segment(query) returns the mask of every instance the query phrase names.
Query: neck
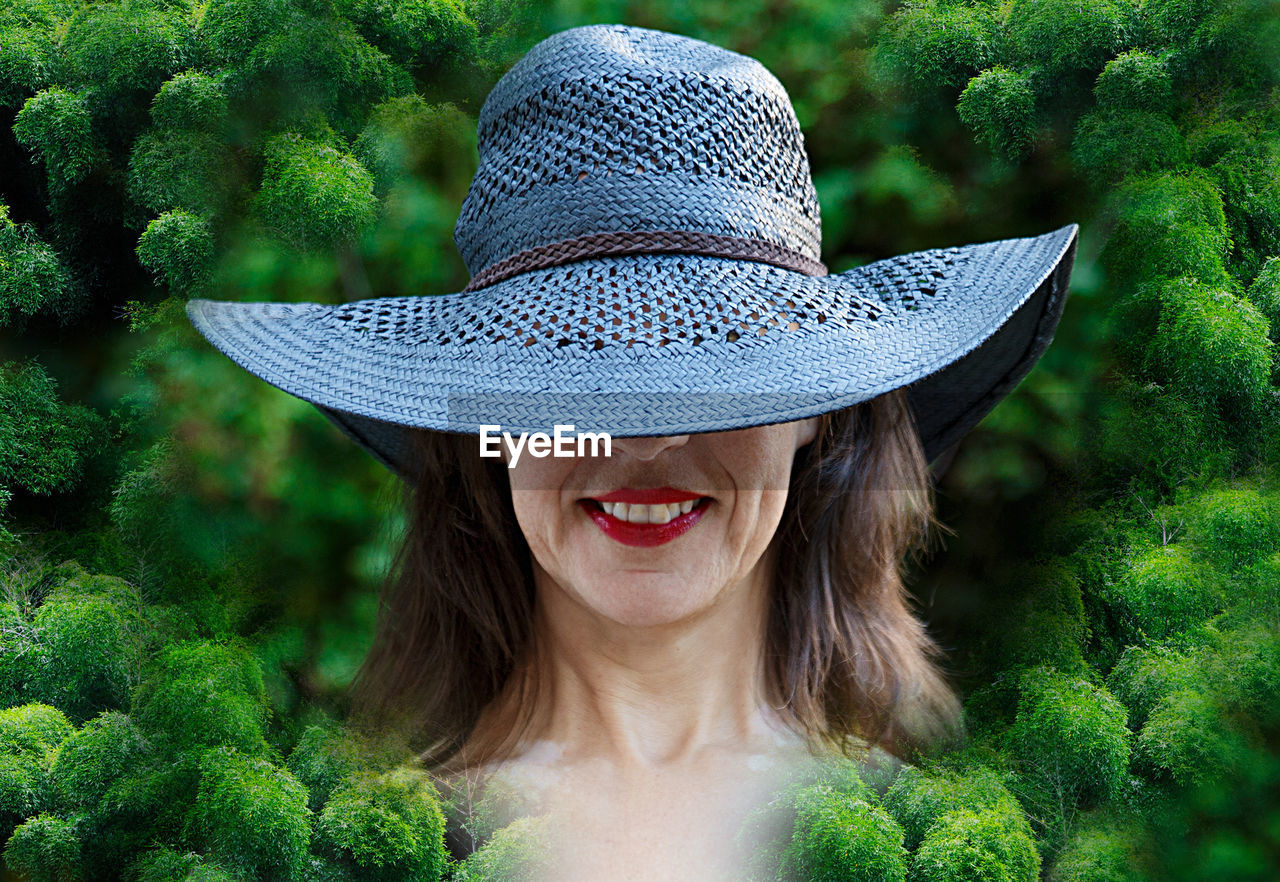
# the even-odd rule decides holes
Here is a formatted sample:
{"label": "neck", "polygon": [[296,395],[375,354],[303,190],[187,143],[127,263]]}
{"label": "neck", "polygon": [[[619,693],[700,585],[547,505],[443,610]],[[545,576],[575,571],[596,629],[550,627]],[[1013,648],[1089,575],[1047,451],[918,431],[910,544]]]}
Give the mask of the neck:
{"label": "neck", "polygon": [[541,568],[535,568],[538,607],[533,665],[538,686],[537,702],[530,731],[533,740],[551,743],[563,757],[604,758],[619,766],[650,767],[675,764],[693,757],[704,747],[742,745],[777,732],[765,694],[762,661],[772,557],[766,554],[743,583],[723,593],[724,600],[701,613],[673,623],[638,627],[625,625],[600,616],[563,590]]}

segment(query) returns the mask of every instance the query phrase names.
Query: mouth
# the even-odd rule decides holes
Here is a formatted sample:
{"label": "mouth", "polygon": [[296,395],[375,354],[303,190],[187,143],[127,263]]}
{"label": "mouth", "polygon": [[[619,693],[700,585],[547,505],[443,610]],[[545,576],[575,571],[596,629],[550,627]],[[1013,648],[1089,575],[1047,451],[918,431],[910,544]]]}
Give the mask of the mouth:
{"label": "mouth", "polygon": [[636,547],[651,547],[671,541],[689,530],[699,521],[713,502],[713,498],[670,488],[658,488],[646,490],[623,489],[602,496],[581,499],[577,502],[605,535],[623,544]]}

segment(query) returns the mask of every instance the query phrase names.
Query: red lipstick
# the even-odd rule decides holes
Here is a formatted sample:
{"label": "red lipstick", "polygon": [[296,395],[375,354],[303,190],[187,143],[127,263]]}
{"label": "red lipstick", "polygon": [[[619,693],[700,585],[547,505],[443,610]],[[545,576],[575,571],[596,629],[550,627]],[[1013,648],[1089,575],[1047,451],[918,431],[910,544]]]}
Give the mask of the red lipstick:
{"label": "red lipstick", "polygon": [[[665,487],[649,489],[637,489],[625,488],[602,496],[579,500],[579,505],[606,536],[626,545],[636,547],[653,547],[671,541],[686,532],[700,520],[711,501],[695,493]],[[640,524],[621,519],[604,511],[598,503],[625,503],[629,505],[658,505],[685,502],[692,500],[700,500],[689,512],[683,513],[662,524]]]}
{"label": "red lipstick", "polygon": [[699,494],[668,487],[641,489],[623,488],[609,493],[605,495],[592,498],[600,502],[654,505],[676,503],[703,498]]}

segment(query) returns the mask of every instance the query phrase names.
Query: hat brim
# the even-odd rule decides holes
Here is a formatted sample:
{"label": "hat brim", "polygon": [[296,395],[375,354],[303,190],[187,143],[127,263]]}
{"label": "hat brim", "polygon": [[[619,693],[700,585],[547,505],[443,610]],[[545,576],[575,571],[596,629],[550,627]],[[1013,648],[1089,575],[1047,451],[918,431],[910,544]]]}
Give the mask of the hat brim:
{"label": "hat brim", "polygon": [[186,312],[197,329],[219,350],[262,380],[315,405],[340,429],[402,478],[412,478],[411,429],[474,433],[487,424],[512,432],[552,432],[556,424],[623,437],[712,432],[801,419],[844,408],[905,386],[928,461],[935,462],[1026,376],[1050,342],[1063,308],[1079,229],[1073,224],[1043,235],[912,253],[816,278],[761,263],[687,254],[650,254],[596,258],[531,272],[468,293],[370,299],[343,304],[189,301]]}

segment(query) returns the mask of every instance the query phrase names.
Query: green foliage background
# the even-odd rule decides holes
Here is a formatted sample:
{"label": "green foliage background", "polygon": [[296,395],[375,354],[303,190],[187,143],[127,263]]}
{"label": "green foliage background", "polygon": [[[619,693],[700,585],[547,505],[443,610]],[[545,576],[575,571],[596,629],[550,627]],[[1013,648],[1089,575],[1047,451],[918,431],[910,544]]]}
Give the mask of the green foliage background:
{"label": "green foliage background", "polygon": [[446,813],[428,779],[386,746],[358,745],[342,730],[343,692],[370,641],[378,584],[399,526],[392,478],[309,406],[251,377],[202,341],[182,313],[186,297],[323,301],[456,291],[468,281],[450,234],[475,163],[474,118],[489,87],[532,43],[566,26],[613,20],[696,36],[759,58],[787,85],[804,129],[824,216],[824,259],[834,272],[908,250],[1038,233],[1075,220],[1083,235],[1071,296],[1054,344],[1029,378],[972,433],[940,486],[941,515],[958,533],[914,578],[922,614],[948,649],[972,736],[962,750],[924,758],[889,781],[831,777],[802,783],[772,808],[794,819],[795,836],[753,864],[760,878],[913,880],[1265,880],[1280,862],[1280,70],[1280,8],[1265,0],[857,0],[507,3],[501,0],[10,0],[0,7],[0,522],[0,846],[13,879],[515,879],[539,854],[528,818],[501,830],[465,865],[449,864],[441,843]]}

